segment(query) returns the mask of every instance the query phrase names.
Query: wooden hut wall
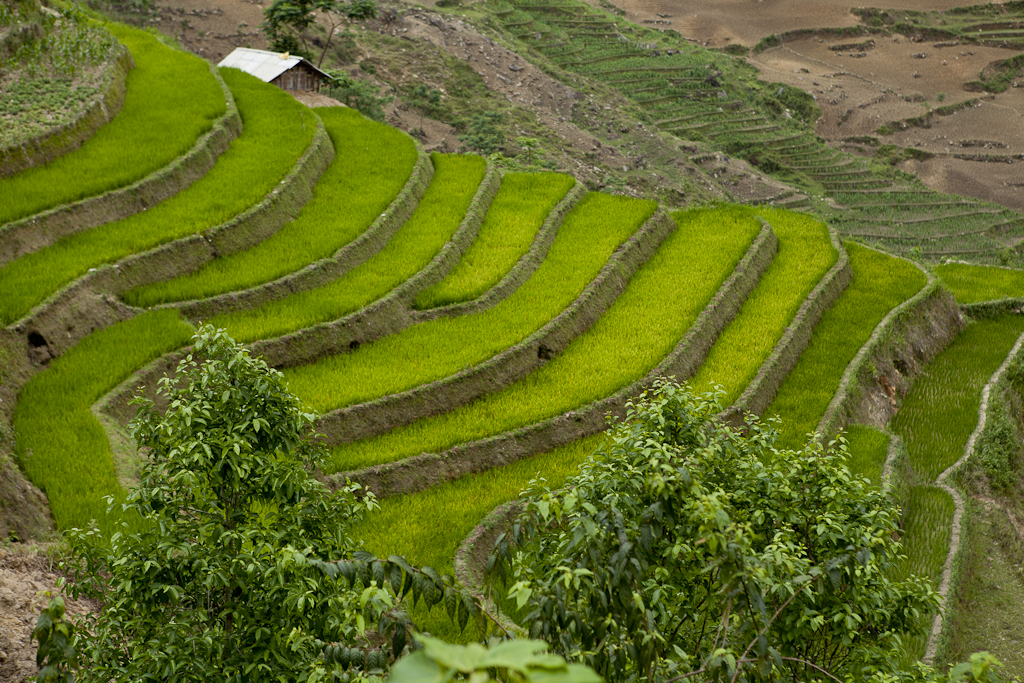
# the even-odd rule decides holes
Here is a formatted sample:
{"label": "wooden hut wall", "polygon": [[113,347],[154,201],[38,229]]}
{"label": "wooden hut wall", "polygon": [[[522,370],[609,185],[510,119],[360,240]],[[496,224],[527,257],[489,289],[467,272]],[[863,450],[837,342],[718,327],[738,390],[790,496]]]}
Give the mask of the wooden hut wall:
{"label": "wooden hut wall", "polygon": [[300,63],[295,66],[274,79],[271,83],[285,90],[294,91],[317,91],[319,84],[319,76],[304,63]]}

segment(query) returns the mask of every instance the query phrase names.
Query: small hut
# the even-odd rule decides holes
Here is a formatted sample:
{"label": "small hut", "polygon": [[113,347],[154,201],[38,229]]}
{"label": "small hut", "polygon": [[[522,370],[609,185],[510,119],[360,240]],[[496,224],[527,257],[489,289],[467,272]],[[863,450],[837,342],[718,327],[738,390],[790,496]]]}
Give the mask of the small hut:
{"label": "small hut", "polygon": [[277,53],[247,48],[236,48],[217,65],[221,67],[230,67],[242,70],[266,82],[277,86],[287,91],[319,91],[320,85],[329,78],[325,73],[303,58],[284,53]]}

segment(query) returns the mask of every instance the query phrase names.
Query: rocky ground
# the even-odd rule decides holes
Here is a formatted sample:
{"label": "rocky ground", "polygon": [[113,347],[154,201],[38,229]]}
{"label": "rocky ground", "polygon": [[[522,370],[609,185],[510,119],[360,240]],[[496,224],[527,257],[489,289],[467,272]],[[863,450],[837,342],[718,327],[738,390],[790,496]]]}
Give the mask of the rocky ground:
{"label": "rocky ground", "polygon": [[[0,548],[0,682],[23,682],[38,672],[35,661],[37,647],[31,636],[41,609],[48,603],[50,596],[59,594],[57,587],[60,576],[54,568],[45,547]],[[67,614],[73,616],[82,614],[92,606],[85,601],[70,600],[65,596]]]}

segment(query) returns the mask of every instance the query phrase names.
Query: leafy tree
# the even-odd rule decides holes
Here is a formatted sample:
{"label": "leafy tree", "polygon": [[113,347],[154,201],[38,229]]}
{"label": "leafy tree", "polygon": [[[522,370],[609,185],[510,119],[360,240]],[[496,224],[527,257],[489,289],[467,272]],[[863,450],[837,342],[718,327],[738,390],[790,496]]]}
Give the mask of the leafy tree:
{"label": "leafy tree", "polygon": [[489,562],[490,574],[511,580],[509,596],[522,609],[531,637],[541,637],[567,658],[589,664],[608,680],[674,681],[692,677],[707,680],[884,680],[899,672],[902,637],[919,632],[938,599],[924,579],[893,580],[892,569],[900,559],[897,507],[889,496],[847,470],[845,442],[840,439],[825,446],[813,441],[798,451],[778,450],[775,423],[753,420],[744,433],[724,426],[715,419],[721,394],[693,395],[688,388],[664,380],[629,409],[606,443],[562,490],[552,491],[534,482],[524,513],[509,538],[501,537]]}
{"label": "leafy tree", "polygon": [[144,399],[130,432],[149,453],[139,485],[114,512],[124,514],[122,529],[107,540],[94,530],[70,533],[72,590],[103,601],[103,609],[85,622],[78,644],[82,681],[233,681],[268,680],[309,681],[347,669],[382,672],[406,647],[411,624],[401,601],[407,595],[447,606],[462,626],[481,617],[477,604],[450,579],[428,569],[413,568],[396,556],[383,561],[361,551],[348,530],[376,505],[374,498],[350,483],[332,494],[312,475],[326,452],[309,434],[314,418],[287,389],[283,377],[221,332],[206,326],[195,336],[193,351],[178,365],[178,378],[161,380],[159,394],[167,407],[163,415]]}
{"label": "leafy tree", "polygon": [[262,27],[273,49],[282,52],[291,52],[313,59],[313,53],[310,48],[313,28],[321,19],[327,23],[326,40],[322,44],[316,64],[320,66],[336,32],[351,21],[361,21],[375,17],[377,13],[376,0],[351,0],[347,3],[340,0],[275,0],[264,12],[264,22]]}
{"label": "leafy tree", "polygon": [[484,113],[473,115],[466,128],[466,134],[460,136],[460,139],[468,149],[487,155],[498,152],[505,142],[505,136],[500,127],[504,122],[504,117],[501,112],[489,111]]}

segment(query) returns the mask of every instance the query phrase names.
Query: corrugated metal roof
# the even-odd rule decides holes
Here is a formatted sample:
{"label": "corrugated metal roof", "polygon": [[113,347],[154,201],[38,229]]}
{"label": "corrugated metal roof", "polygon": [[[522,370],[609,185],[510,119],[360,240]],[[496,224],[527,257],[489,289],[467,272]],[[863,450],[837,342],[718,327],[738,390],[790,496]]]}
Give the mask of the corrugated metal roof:
{"label": "corrugated metal roof", "polygon": [[300,57],[287,55],[289,53],[278,53],[248,48],[236,48],[217,65],[221,67],[229,67],[239,69],[269,83],[283,73],[301,62],[305,62],[317,72],[326,75],[306,60]]}

